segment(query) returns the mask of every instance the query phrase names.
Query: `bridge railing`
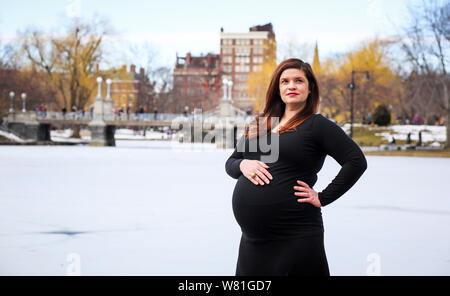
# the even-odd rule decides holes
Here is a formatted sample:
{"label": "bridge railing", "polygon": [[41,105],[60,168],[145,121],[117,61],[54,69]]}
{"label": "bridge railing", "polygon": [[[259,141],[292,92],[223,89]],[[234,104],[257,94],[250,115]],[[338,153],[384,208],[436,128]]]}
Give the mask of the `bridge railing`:
{"label": "bridge railing", "polygon": [[91,120],[93,119],[93,115],[91,113],[87,112],[69,112],[65,113],[61,112],[42,112],[38,111],[37,113],[36,111],[36,118],[39,119],[44,119],[65,120]]}
{"label": "bridge railing", "polygon": [[[126,121],[145,122],[158,120],[159,121],[172,121],[176,119],[184,119],[192,121],[216,122],[222,118],[215,114],[187,114],[165,113],[128,113],[125,112],[121,113],[105,114],[102,120],[109,121]],[[70,121],[83,120],[93,120],[94,117],[92,112],[38,112],[31,114],[31,112],[26,112],[33,116],[35,115],[37,119],[64,120]],[[247,115],[238,115],[233,117],[233,121],[240,122],[248,122],[252,117]]]}
{"label": "bridge railing", "polygon": [[[188,118],[192,118],[192,115],[187,114],[161,113],[130,113],[120,112],[122,113],[105,114],[103,117],[104,120],[137,121],[152,121],[156,120],[165,121],[170,121],[180,117]],[[65,112],[67,113],[59,112],[36,112],[36,118],[39,119],[69,120],[93,120],[94,117],[92,112]]]}

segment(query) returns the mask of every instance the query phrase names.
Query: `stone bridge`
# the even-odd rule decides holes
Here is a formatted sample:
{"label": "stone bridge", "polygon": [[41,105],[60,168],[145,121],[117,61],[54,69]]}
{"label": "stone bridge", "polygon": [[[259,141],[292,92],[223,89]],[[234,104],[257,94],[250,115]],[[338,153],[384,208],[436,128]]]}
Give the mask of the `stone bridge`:
{"label": "stone bridge", "polygon": [[158,114],[127,114],[123,113],[119,115],[114,114],[103,114],[103,116],[95,116],[95,112],[92,114],[49,112],[44,113],[40,112],[29,111],[27,112],[11,112],[2,120],[9,131],[25,139],[41,142],[51,141],[50,132],[52,127],[62,128],[65,126],[78,126],[88,128],[91,132],[91,138],[90,145],[99,146],[115,146],[115,141],[114,136],[116,129],[121,128],[140,127],[144,128],[153,127],[159,128],[166,127],[182,134],[183,141],[190,142],[202,142],[206,133],[213,133],[216,146],[226,148],[234,148],[240,130],[241,135],[247,118],[243,116],[226,117],[218,116],[213,112],[205,114],[195,114],[191,115],[162,113]]}
{"label": "stone bridge", "polygon": [[23,138],[40,142],[51,141],[50,133],[51,127],[76,126],[88,127],[91,132],[90,145],[99,146],[115,146],[114,134],[116,129],[120,127],[167,127],[182,135],[183,142],[203,142],[205,138],[205,133],[212,133],[217,147],[228,148],[234,148],[238,137],[242,134],[246,123],[250,118],[245,112],[233,106],[231,98],[225,95],[218,107],[205,113],[198,109],[194,110],[193,114],[184,114],[152,113],[148,114],[136,113],[124,113],[114,114],[114,102],[110,97],[109,90],[105,100],[101,95],[100,78],[98,94],[94,101],[92,112],[69,112],[65,113],[57,112],[26,112],[25,108],[20,112],[14,112],[12,105],[8,116],[3,121],[8,130]]}

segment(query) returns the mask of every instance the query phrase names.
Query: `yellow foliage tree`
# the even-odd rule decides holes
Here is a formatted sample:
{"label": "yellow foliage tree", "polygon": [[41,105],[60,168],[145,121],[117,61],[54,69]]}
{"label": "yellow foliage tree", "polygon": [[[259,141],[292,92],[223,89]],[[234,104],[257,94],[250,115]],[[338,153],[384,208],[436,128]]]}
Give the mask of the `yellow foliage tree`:
{"label": "yellow foliage tree", "polygon": [[78,109],[84,108],[91,98],[96,87],[96,78],[99,73],[98,66],[102,58],[101,43],[105,33],[97,23],[92,24],[76,22],[73,22],[69,28],[66,35],[62,37],[48,36],[37,30],[28,31],[22,35],[22,48],[28,60],[31,64],[33,68],[46,74],[49,80],[59,92],[60,98],[60,105],[65,107],[70,110],[74,106]]}
{"label": "yellow foliage tree", "polygon": [[259,71],[254,71],[249,74],[248,84],[248,88],[249,96],[254,99],[254,107],[257,112],[262,112],[265,105],[266,96],[266,92],[271,79],[273,73],[277,66],[276,61],[276,46],[275,42],[270,39],[264,43],[265,51],[265,58],[263,62]]}
{"label": "yellow foliage tree", "polygon": [[[46,35],[37,30],[31,30],[23,34],[22,39],[22,49],[31,65],[36,70],[45,74],[51,84],[58,90],[59,94],[58,98],[60,106],[64,106],[70,111],[72,107],[81,110],[86,106],[92,97],[96,86],[96,82],[95,78],[99,75],[99,71],[98,67],[102,59],[102,53],[101,46],[103,38],[106,33],[102,24],[98,23],[85,23],[78,21],[74,21],[70,26],[65,36],[60,37],[56,36]],[[73,137],[79,137],[79,127],[77,124],[74,128]]]}
{"label": "yellow foliage tree", "polygon": [[[354,77],[355,88],[354,91],[354,114],[355,122],[365,121],[369,113],[373,113],[377,105],[382,104],[394,106],[398,99],[398,93],[401,88],[401,82],[398,76],[395,72],[387,53],[389,42],[377,38],[362,44],[359,48],[346,54],[343,58],[332,61],[328,61],[328,65],[322,68],[322,75],[320,75],[320,81],[322,85],[322,110],[326,110],[340,122],[348,122],[350,118],[350,90],[347,85],[351,82],[352,75],[352,71],[357,71]],[[365,71],[369,71],[369,80],[366,78]],[[333,108],[337,109],[333,113]]]}

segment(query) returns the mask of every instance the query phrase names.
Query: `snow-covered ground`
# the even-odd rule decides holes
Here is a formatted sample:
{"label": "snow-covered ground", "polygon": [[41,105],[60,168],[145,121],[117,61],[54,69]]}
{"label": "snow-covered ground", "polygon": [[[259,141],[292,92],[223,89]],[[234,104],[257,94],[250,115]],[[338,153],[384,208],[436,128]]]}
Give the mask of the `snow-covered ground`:
{"label": "snow-covered ground", "polygon": [[[163,141],[118,141],[116,147],[63,146],[0,146],[0,275],[63,275],[79,271],[84,275],[234,275],[240,237],[240,230],[232,213],[231,198],[235,180],[226,175],[223,165],[233,150],[218,150],[212,145],[198,144],[192,145]],[[421,158],[368,156],[368,169],[358,183],[340,199],[322,210],[325,227],[325,246],[332,275],[365,275],[379,268],[380,275],[450,275],[450,195],[446,186],[450,172],[450,158]],[[319,192],[332,180],[340,167],[332,158],[327,158],[315,188]]]}
{"label": "snow-covered ground", "polygon": [[[388,129],[388,132],[381,132],[374,134],[382,137],[387,141],[391,141],[393,136],[397,140],[406,140],[408,133],[411,133],[411,141],[419,141],[419,132],[422,131],[422,142],[427,143],[427,142],[434,143],[445,142],[446,140],[446,126],[420,125],[392,125],[387,127],[371,127],[375,130],[380,129]],[[341,127],[348,133],[350,129],[350,124],[346,124]],[[360,124],[354,124],[354,126],[363,126]]]}
{"label": "snow-covered ground", "polygon": [[[419,141],[419,132],[422,131],[422,142],[437,147],[442,146],[442,143],[446,141],[446,126],[417,125],[391,125],[393,126],[379,128],[373,127],[375,129],[389,129],[389,132],[380,132],[375,134],[381,136],[387,141],[391,141],[393,136],[397,140],[407,140],[407,133],[411,133],[411,140],[415,142]],[[172,138],[166,131],[162,132],[158,131],[147,131],[144,135],[142,130],[136,131],[124,128],[122,129],[117,129],[115,133],[115,140],[167,140]],[[90,132],[87,130],[80,131],[81,139],[70,138],[73,133],[71,129],[66,129],[64,130],[57,130],[51,131],[51,140],[58,142],[85,142],[90,140]],[[23,142],[25,141],[12,134],[0,130],[0,136],[3,136],[17,142]],[[349,134],[350,124],[345,124],[341,128]],[[361,126],[361,124],[354,124],[354,126]]]}
{"label": "snow-covered ground", "polygon": [[[142,130],[136,131],[129,129],[117,129],[115,133],[115,139],[118,140],[166,140],[170,138],[167,132],[151,131],[146,131],[145,136]],[[74,132],[70,129],[66,129],[64,130],[55,130],[50,133],[52,141],[63,142],[74,142],[89,141],[91,138],[89,130],[81,130],[80,133],[81,139],[76,139],[70,138]]]}
{"label": "snow-covered ground", "polygon": [[0,130],[0,136],[2,136],[12,141],[17,142],[23,143],[26,142],[26,141],[22,139],[11,133]]}
{"label": "snow-covered ground", "polygon": [[397,140],[406,140],[408,133],[411,133],[411,141],[419,141],[419,132],[422,131],[422,142],[445,142],[446,138],[446,126],[436,126],[424,125],[420,126],[414,125],[394,125],[390,127],[391,132],[385,134],[385,132],[378,134],[382,136],[387,140],[391,140],[393,135]]}

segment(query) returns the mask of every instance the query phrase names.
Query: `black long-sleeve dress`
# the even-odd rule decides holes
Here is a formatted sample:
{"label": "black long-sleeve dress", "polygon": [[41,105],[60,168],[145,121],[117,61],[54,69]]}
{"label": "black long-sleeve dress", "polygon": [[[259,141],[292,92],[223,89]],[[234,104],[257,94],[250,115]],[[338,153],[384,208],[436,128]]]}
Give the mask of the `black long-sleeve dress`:
{"label": "black long-sleeve dress", "polygon": [[[328,265],[323,244],[323,224],[321,210],[309,203],[299,203],[293,187],[298,185],[297,180],[305,181],[312,189],[317,180],[317,174],[322,168],[326,155],[330,155],[342,166],[338,174],[332,181],[318,196],[322,206],[326,206],[336,200],[352,187],[367,168],[367,163],[364,155],[356,143],[336,124],[319,114],[315,114],[296,127],[294,131],[248,139],[241,138],[233,153],[226,162],[226,171],[231,177],[238,179],[233,194],[232,203],[234,215],[242,231],[236,275],[299,275],[304,274],[329,275]],[[278,137],[279,145],[279,154],[275,161],[266,163],[273,178],[269,184],[255,185],[241,173],[239,166],[242,159],[261,160],[261,156],[270,154],[259,149],[249,150],[252,141],[270,143],[274,142],[274,137]]]}

